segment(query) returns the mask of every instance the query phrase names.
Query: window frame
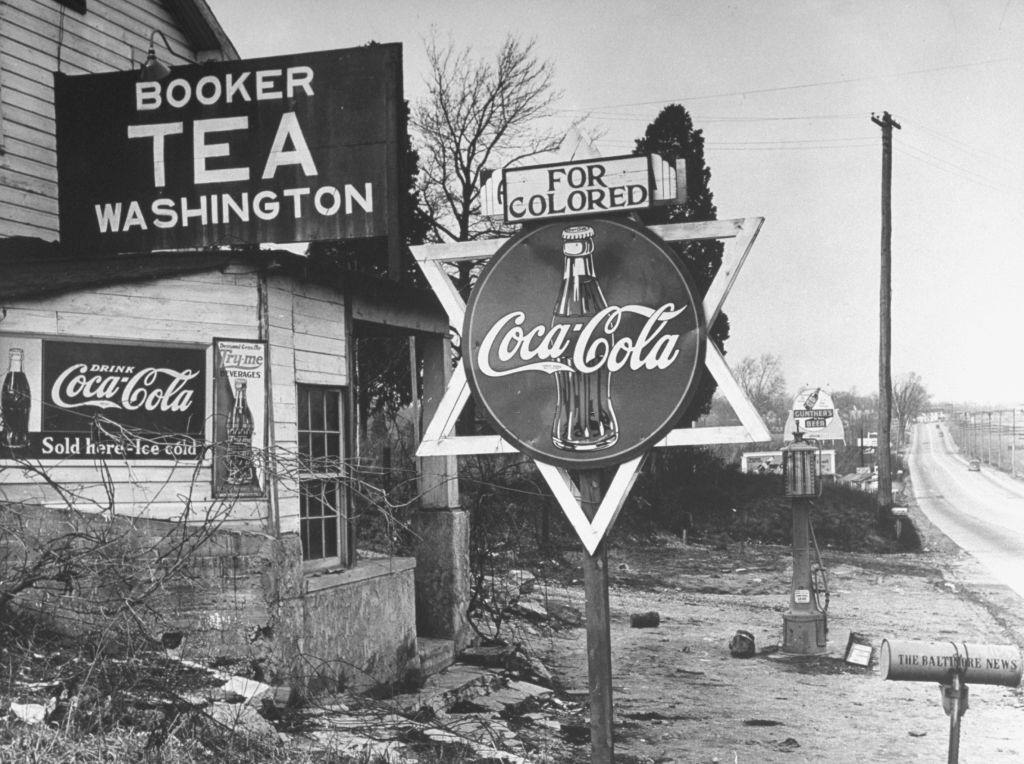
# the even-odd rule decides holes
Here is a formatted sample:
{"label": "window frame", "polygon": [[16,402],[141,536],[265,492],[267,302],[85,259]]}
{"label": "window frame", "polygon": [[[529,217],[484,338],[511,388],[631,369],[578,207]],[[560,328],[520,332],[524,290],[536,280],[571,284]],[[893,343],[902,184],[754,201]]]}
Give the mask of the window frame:
{"label": "window frame", "polygon": [[[349,452],[349,396],[347,387],[297,383],[296,388],[296,414],[299,463],[298,478],[300,511],[299,526],[304,571],[315,571],[352,566],[355,561],[355,531],[349,487],[345,481],[343,464]],[[326,510],[332,503],[324,497],[334,489],[334,532],[331,537],[336,554],[328,555],[322,553],[331,547],[324,533],[331,516]],[[321,414],[321,422],[311,422],[317,406]],[[314,523],[320,523],[319,535],[312,533]],[[315,543],[319,543],[319,556],[312,556]],[[318,504],[320,512],[314,515],[309,512]],[[334,398],[334,406],[328,405],[328,395]]]}

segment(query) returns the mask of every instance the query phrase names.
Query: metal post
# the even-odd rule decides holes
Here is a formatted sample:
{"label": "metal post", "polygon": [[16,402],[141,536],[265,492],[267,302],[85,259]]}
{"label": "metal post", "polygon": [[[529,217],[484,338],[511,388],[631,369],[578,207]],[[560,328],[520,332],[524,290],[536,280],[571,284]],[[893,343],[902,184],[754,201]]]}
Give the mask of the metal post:
{"label": "metal post", "polygon": [[949,699],[950,703],[949,713],[950,717],[950,726],[947,764],[959,764],[960,720],[965,709],[963,709],[961,701],[965,688],[962,682],[960,672],[954,671],[952,675],[951,685],[943,686],[943,690]]}
{"label": "metal post", "polygon": [[1002,469],[1002,455],[1003,451],[1002,446],[1002,435],[1003,431],[1002,418],[1002,410],[997,412],[998,416],[997,431],[997,441],[998,463],[999,469]]}
{"label": "metal post", "polygon": [[824,652],[827,644],[825,637],[826,627],[825,614],[819,611],[812,595],[812,584],[809,541],[809,529],[811,500],[804,498],[792,498],[793,521],[792,536],[793,576],[790,595],[789,610],[783,617],[784,634],[783,652],[802,654],[816,654]]}
{"label": "metal post", "polygon": [[1010,450],[1010,469],[1011,477],[1016,477],[1016,458],[1015,454],[1016,434],[1016,407],[1011,410],[1011,427]]}
{"label": "metal post", "polygon": [[992,413],[990,410],[987,414],[988,422],[986,432],[986,441],[988,458],[987,459],[988,464],[993,464],[992,453]]}
{"label": "metal post", "polygon": [[[590,705],[591,764],[611,764],[614,758],[612,680],[607,558],[606,541],[602,540],[593,555],[585,554],[583,559]],[[580,488],[581,508],[589,520],[593,520],[602,499],[601,470],[585,470],[580,472]]]}

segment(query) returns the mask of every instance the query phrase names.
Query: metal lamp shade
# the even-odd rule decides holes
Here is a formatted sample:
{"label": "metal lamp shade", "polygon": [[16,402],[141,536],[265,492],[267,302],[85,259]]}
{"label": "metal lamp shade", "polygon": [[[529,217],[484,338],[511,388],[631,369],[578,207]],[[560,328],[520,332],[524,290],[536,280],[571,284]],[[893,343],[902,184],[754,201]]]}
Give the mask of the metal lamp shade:
{"label": "metal lamp shade", "polygon": [[795,442],[782,450],[785,487],[785,496],[793,498],[819,496],[821,492],[821,481],[818,473],[819,459],[819,449],[803,441],[801,433],[797,433]]}
{"label": "metal lamp shade", "polygon": [[145,81],[158,81],[167,77],[170,73],[169,67],[157,59],[154,48],[150,48],[148,53],[146,62],[142,66],[140,74],[140,80]]}
{"label": "metal lamp shade", "polygon": [[139,78],[143,81],[159,81],[170,75],[170,68],[156,57],[155,46],[155,37],[159,34],[168,52],[172,52],[166,37],[162,31],[155,29],[151,31],[149,38],[149,47],[146,60],[140,70]]}

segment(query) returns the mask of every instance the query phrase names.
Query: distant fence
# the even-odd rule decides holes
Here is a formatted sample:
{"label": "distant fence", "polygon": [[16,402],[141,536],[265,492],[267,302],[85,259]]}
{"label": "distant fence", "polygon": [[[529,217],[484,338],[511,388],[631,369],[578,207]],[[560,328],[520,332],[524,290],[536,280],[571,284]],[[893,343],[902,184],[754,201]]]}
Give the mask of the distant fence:
{"label": "distant fence", "polygon": [[961,454],[968,458],[975,458],[993,467],[1007,472],[1016,477],[1024,475],[1024,411],[1017,409],[1007,410],[962,412],[947,418],[948,428]]}

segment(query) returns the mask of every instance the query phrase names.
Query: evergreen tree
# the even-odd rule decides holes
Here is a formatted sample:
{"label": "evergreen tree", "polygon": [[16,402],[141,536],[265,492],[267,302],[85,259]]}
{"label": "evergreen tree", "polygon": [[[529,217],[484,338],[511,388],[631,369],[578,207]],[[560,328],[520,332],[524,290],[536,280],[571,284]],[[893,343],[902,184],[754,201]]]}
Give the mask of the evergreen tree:
{"label": "evergreen tree", "polygon": [[[704,139],[701,130],[694,129],[691,117],[683,105],[673,104],[664,108],[653,122],[648,125],[644,137],[637,140],[634,155],[657,154],[670,163],[676,161],[679,172],[683,172],[682,161],[686,163],[687,197],[685,203],[653,207],[640,213],[644,225],[715,220],[717,215],[710,186],[711,171],[704,162]],[[722,261],[723,245],[718,239],[684,242],[670,242],[669,246],[676,252],[691,275],[701,296],[706,293]],[[679,422],[679,426],[687,426],[710,411],[712,397],[718,385],[710,374],[704,373],[690,406]],[[708,329],[709,340],[724,354],[724,344],[729,335],[729,320],[723,311]]]}

